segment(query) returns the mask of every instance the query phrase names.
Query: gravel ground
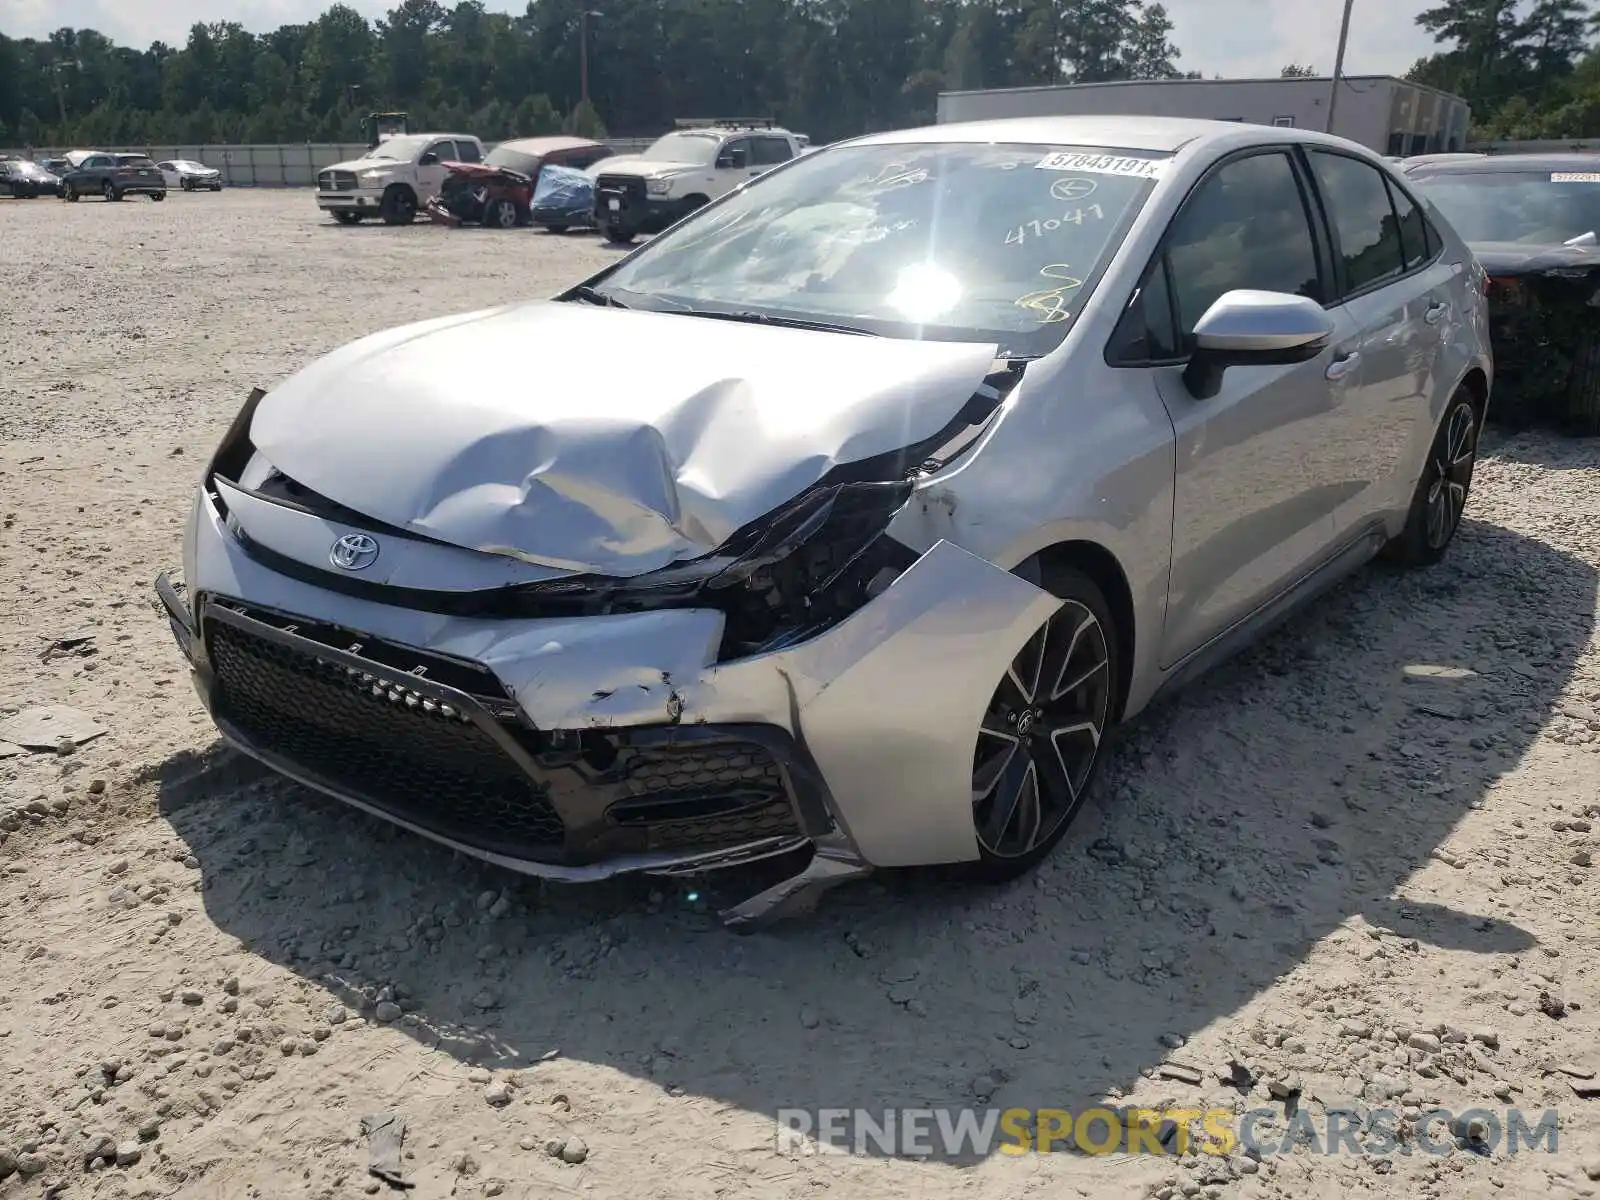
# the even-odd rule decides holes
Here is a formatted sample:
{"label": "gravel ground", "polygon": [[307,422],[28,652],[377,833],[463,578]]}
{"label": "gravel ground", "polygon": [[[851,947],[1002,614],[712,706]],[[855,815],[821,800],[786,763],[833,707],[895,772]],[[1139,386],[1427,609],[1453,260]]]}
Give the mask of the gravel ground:
{"label": "gravel ground", "polygon": [[[303,194],[235,192],[110,205],[7,202],[0,210],[8,299],[0,308],[0,719],[36,704],[73,705],[109,730],[72,751],[0,758],[0,1195],[337,1197],[373,1191],[361,1118],[393,1111],[408,1121],[403,1167],[418,1196],[633,1196],[696,1197],[1281,1197],[1588,1196],[1600,1185],[1600,1101],[1582,1097],[1600,1065],[1592,820],[1600,815],[1600,659],[1594,647],[1600,508],[1594,447],[1531,435],[1492,445],[1476,480],[1469,521],[1446,564],[1421,576],[1365,571],[1256,651],[1146,715],[1115,746],[1092,809],[1037,877],[997,892],[896,877],[835,893],[813,919],[745,939],[726,934],[695,895],[661,883],[547,888],[484,868],[265,775],[218,749],[150,594],[153,575],[178,561],[181,523],[200,467],[251,385],[270,385],[341,342],[413,319],[548,293],[608,259],[590,236],[332,226]],[[1560,1110],[1557,1153],[1461,1147],[1443,1155],[1267,1154],[1264,1159],[997,1154],[964,1163],[778,1154],[772,1121],[778,1108],[990,1105],[1080,1109],[1100,1102],[1275,1109],[1277,1129],[1342,1108]]]}

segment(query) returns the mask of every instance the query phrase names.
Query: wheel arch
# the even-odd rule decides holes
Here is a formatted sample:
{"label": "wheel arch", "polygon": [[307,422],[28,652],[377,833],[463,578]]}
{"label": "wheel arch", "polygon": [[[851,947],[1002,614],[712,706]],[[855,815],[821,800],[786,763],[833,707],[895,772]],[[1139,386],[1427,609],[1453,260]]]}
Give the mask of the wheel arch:
{"label": "wheel arch", "polygon": [[1481,367],[1473,366],[1466,373],[1460,382],[1459,387],[1465,388],[1473,398],[1481,425],[1486,414],[1490,388],[1488,377]]}
{"label": "wheel arch", "polygon": [[1120,563],[1112,552],[1096,542],[1085,540],[1068,540],[1043,547],[1032,556],[1040,565],[1046,583],[1052,568],[1068,568],[1077,570],[1094,582],[1106,600],[1115,624],[1118,668],[1113,710],[1119,720],[1123,715],[1130,689],[1136,644],[1135,611],[1131,587]]}

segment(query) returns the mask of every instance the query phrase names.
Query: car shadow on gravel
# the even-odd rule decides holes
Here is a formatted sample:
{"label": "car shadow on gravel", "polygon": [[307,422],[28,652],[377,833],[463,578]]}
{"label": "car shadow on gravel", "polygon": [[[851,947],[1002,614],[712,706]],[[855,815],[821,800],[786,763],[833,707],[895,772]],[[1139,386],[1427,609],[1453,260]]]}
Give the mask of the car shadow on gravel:
{"label": "car shadow on gravel", "polygon": [[[1418,869],[1449,872],[1451,831],[1522,756],[1554,710],[1591,632],[1597,580],[1588,564],[1504,529],[1469,522],[1444,565],[1409,575],[1371,567],[1310,607],[1259,647],[1145,714],[1116,741],[1096,790],[1097,801],[1035,876],[997,890],[958,886],[930,871],[885,877],[833,893],[814,916],[742,938],[722,929],[710,911],[741,893],[739,876],[722,877],[700,894],[672,881],[625,881],[585,887],[546,886],[477,864],[273,777],[225,750],[171,759],[159,778],[162,811],[201,862],[208,916],[251,949],[373,1016],[378,999],[399,1002],[398,1031],[474,1065],[527,1067],[551,1051],[771,1118],[781,1109],[971,1106],[1084,1109],[1118,1094],[1165,1060],[1213,1066],[1169,1047],[1236,1013],[1312,956],[1336,956],[1325,978],[1357,980],[1435,948],[1486,955],[1524,951],[1533,941],[1490,891],[1468,912],[1429,901],[1437,877]],[[1335,1015],[1308,1010],[1300,1038],[1312,1045],[1334,1037]]]}

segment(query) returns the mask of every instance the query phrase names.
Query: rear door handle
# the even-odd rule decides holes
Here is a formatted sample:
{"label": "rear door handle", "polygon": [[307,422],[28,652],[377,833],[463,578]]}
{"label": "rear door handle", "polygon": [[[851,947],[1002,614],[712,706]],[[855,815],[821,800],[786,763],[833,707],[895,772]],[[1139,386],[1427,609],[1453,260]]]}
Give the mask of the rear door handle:
{"label": "rear door handle", "polygon": [[1344,379],[1348,376],[1360,365],[1360,352],[1352,352],[1335,360],[1326,370],[1325,375],[1328,380],[1336,382]]}
{"label": "rear door handle", "polygon": [[1427,323],[1431,325],[1437,324],[1446,314],[1450,307],[1448,303],[1440,302],[1428,307],[1424,318]]}

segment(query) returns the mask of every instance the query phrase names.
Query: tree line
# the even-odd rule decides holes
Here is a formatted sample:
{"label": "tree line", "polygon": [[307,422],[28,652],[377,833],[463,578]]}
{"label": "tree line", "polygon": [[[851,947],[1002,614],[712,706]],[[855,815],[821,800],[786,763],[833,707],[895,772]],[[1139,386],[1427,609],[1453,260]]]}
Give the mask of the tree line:
{"label": "tree line", "polygon": [[[775,118],[819,141],[932,120],[939,90],[1178,76],[1168,13],[1156,0],[531,0],[521,15],[488,12],[479,0],[444,6],[434,0],[403,0],[374,22],[336,3],[313,21],[257,35],[232,22],[195,24],[182,48],[157,42],[142,50],[119,46],[94,30],[62,28],[43,40],[0,38],[0,144],[74,145],[361,140],[368,111],[406,110],[416,127],[458,129],[489,139],[560,132],[646,136],[668,129],[675,117],[750,116]],[[582,105],[582,33],[587,26],[589,106]]]}
{"label": "tree line", "polygon": [[1587,0],[1445,0],[1417,16],[1418,24],[1433,35],[1441,50],[1418,61],[1409,72],[1410,79],[1463,96],[1473,108],[1472,140],[1600,138],[1600,13],[1591,13]]}

